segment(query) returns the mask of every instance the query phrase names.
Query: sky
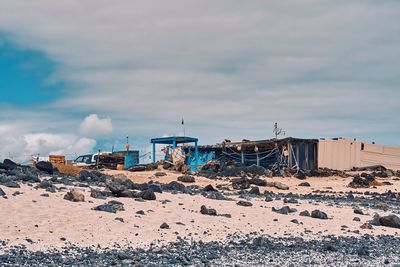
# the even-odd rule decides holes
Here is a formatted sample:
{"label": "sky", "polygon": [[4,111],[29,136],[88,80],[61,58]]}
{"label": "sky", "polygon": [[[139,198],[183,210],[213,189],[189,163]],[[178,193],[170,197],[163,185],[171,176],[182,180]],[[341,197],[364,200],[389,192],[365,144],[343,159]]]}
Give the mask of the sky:
{"label": "sky", "polygon": [[124,149],[125,138],[128,134],[131,147],[144,153],[150,150],[149,140],[154,137],[183,134],[181,121],[184,116],[186,135],[198,137],[201,144],[214,144],[224,139],[239,140],[244,138],[252,140],[272,138],[273,123],[278,122],[288,136],[307,138],[336,137],[356,138],[365,141],[400,146],[400,2],[396,0],[375,1],[371,0],[350,0],[220,1],[171,0],[167,1],[106,0],[66,1],[39,0],[35,1],[0,0],[0,159],[9,157],[22,162],[37,154],[62,153],[72,157],[98,150]]}

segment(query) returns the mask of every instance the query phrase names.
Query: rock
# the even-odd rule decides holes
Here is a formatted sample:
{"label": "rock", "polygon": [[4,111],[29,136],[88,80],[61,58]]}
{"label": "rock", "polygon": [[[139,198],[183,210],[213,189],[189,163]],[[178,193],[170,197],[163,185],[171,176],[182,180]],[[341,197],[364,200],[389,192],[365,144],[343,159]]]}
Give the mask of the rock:
{"label": "rock", "polygon": [[360,222],[362,220],[358,217],[354,217],[353,220],[354,221]]}
{"label": "rock", "polygon": [[202,195],[206,197],[206,198],[218,200],[228,200],[223,194],[219,192],[210,191],[208,192],[203,192]]}
{"label": "rock", "polygon": [[116,201],[110,201],[106,203],[105,204],[94,207],[93,210],[102,211],[106,212],[115,213],[118,211],[125,211],[123,203]]}
{"label": "rock", "polygon": [[204,215],[216,216],[217,214],[216,210],[211,208],[207,208],[205,205],[202,205],[201,208],[200,213]]}
{"label": "rock", "polygon": [[290,221],[295,224],[299,224],[298,220],[297,219],[294,219]]}
{"label": "rock", "polygon": [[272,202],[273,200],[273,198],[269,195],[267,195],[265,199],[266,202]]}
{"label": "rock", "polygon": [[115,220],[117,220],[123,223],[124,223],[124,219],[119,217],[116,217]]}
{"label": "rock", "polygon": [[212,191],[213,192],[217,192],[217,190],[210,184],[205,187],[203,189],[204,192],[208,192]]}
{"label": "rock", "polygon": [[379,221],[381,226],[384,226],[394,228],[400,228],[400,218],[398,216],[394,215],[390,215],[386,216],[380,217]]}
{"label": "rock", "polygon": [[280,182],[274,182],[273,185],[275,188],[282,190],[289,190],[289,186],[286,185]]}
{"label": "rock", "polygon": [[83,202],[85,201],[85,197],[83,193],[79,191],[72,189],[69,193],[68,191],[64,197],[65,200],[68,200],[74,202]]}
{"label": "rock", "polygon": [[359,208],[354,208],[353,211],[354,213],[360,215],[364,215],[363,211]]}
{"label": "rock", "polygon": [[241,178],[236,178],[231,180],[233,189],[239,190],[242,189],[248,189],[250,186],[249,180],[247,178],[243,177]]}
{"label": "rock", "polygon": [[370,223],[365,223],[361,225],[360,228],[362,229],[366,229],[370,230],[374,228],[373,227]]}
{"label": "rock", "polygon": [[193,183],[195,182],[195,178],[193,176],[185,174],[186,175],[180,176],[178,177],[177,180],[184,183]]}
{"label": "rock", "polygon": [[113,195],[117,196],[121,195],[122,192],[127,191],[128,191],[129,188],[120,180],[122,179],[113,179],[107,183],[108,190],[109,189],[112,193]]}
{"label": "rock", "polygon": [[170,229],[169,225],[168,224],[164,222],[164,224],[163,222],[160,226],[160,229]]}
{"label": "rock", "polygon": [[110,196],[111,193],[103,191],[98,190],[93,188],[91,188],[91,197],[98,199],[105,199],[109,196]]}
{"label": "rock", "polygon": [[300,170],[295,174],[295,177],[302,180],[306,179],[306,173],[305,175],[304,171]]}
{"label": "rock", "polygon": [[1,184],[7,187],[14,188],[20,188],[20,186],[17,181],[14,180],[10,178],[3,176],[0,175],[0,184]]}
{"label": "rock", "polygon": [[141,198],[145,200],[156,200],[156,196],[154,192],[150,189],[146,190],[141,192]]}
{"label": "rock", "polygon": [[326,213],[319,210],[314,210],[313,212],[312,210],[311,216],[312,218],[321,219],[325,220],[329,218],[328,217]]}
{"label": "rock", "polygon": [[42,180],[39,184],[39,188],[46,189],[53,186],[53,182],[50,180]]}
{"label": "rock", "polygon": [[9,159],[4,159],[3,164],[8,167],[7,168],[8,170],[12,170],[16,168],[19,165],[13,161]]}
{"label": "rock", "polygon": [[299,186],[306,187],[310,187],[311,186],[310,183],[306,182],[303,182],[298,185]]}
{"label": "rock", "polygon": [[4,189],[0,188],[0,196],[4,196],[7,194],[2,190]]}
{"label": "rock", "polygon": [[53,184],[51,187],[46,188],[46,191],[52,193],[56,193],[56,188]]}
{"label": "rock", "polygon": [[45,197],[49,197],[49,194],[47,193],[43,193],[45,194],[41,194],[40,196]]}
{"label": "rock", "polygon": [[145,212],[142,210],[140,210],[136,212],[136,214],[141,215],[145,215]]}
{"label": "rock", "polygon": [[160,177],[168,175],[164,172],[157,172],[154,174],[156,177]]}
{"label": "rock", "polygon": [[249,194],[255,195],[259,195],[260,193],[259,187],[252,187],[248,193]]}
{"label": "rock", "polygon": [[40,170],[48,173],[49,174],[53,174],[54,171],[53,166],[51,162],[41,161],[40,161],[36,163],[36,168]]}
{"label": "rock", "polygon": [[178,191],[184,193],[190,193],[190,191],[182,184],[178,182],[174,181],[173,181],[168,184],[165,184],[161,186],[162,190],[165,191]]}
{"label": "rock", "polygon": [[253,177],[253,178],[249,180],[249,183],[254,185],[261,186],[267,186],[267,181],[265,179],[261,179],[256,177]]}
{"label": "rock", "polygon": [[286,198],[282,201],[286,204],[298,204],[299,203],[298,200],[297,200],[293,198],[286,199]]}
{"label": "rock", "polygon": [[160,185],[154,184],[149,184],[148,186],[148,190],[151,190],[155,193],[162,193],[162,189]]}
{"label": "rock", "polygon": [[253,204],[252,203],[247,201],[241,201],[243,200],[239,201],[236,203],[236,204],[240,206],[249,207],[253,206]]}
{"label": "rock", "polygon": [[287,215],[290,213],[293,213],[297,211],[296,209],[292,208],[288,207],[290,206],[285,206],[280,209],[276,209],[275,207],[272,207],[272,211],[276,212],[280,214]]}
{"label": "rock", "polygon": [[309,217],[311,216],[309,212],[309,211],[306,210],[299,213],[300,216]]}

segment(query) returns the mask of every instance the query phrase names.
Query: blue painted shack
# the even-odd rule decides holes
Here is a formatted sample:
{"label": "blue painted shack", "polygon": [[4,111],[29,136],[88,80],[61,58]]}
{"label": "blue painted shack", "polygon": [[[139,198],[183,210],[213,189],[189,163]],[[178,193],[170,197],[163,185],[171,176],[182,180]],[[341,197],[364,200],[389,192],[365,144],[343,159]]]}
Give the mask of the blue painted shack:
{"label": "blue painted shack", "polygon": [[[282,167],[287,167],[293,169],[312,170],[318,168],[318,139],[302,139],[289,137],[284,139],[274,139],[254,141],[245,140],[241,142],[232,142],[227,140],[219,144],[213,145],[198,146],[198,162],[198,166],[206,163],[211,160],[215,160],[223,162],[230,161],[234,161],[247,166],[255,165],[264,167],[270,169],[282,169]],[[193,162],[196,160],[193,146],[188,146],[183,148],[186,154],[186,164],[194,166]]]}

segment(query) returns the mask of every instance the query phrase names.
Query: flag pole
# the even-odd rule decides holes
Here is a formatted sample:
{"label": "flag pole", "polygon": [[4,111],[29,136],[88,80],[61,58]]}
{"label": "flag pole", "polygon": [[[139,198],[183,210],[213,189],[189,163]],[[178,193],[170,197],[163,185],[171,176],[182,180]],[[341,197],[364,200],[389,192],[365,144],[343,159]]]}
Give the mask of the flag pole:
{"label": "flag pole", "polygon": [[185,126],[184,119],[182,116],[182,122],[181,123],[183,128],[184,138],[186,135],[185,130]]}

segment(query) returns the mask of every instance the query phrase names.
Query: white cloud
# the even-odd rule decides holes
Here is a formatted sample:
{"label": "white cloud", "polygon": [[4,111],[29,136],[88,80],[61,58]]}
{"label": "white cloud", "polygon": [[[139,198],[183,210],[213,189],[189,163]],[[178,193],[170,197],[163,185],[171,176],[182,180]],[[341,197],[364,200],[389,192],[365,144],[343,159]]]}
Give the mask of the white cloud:
{"label": "white cloud", "polygon": [[110,118],[106,118],[100,119],[97,114],[91,114],[84,119],[80,125],[80,133],[85,136],[90,137],[97,137],[107,135],[111,133],[112,133],[113,129],[112,122]]}

